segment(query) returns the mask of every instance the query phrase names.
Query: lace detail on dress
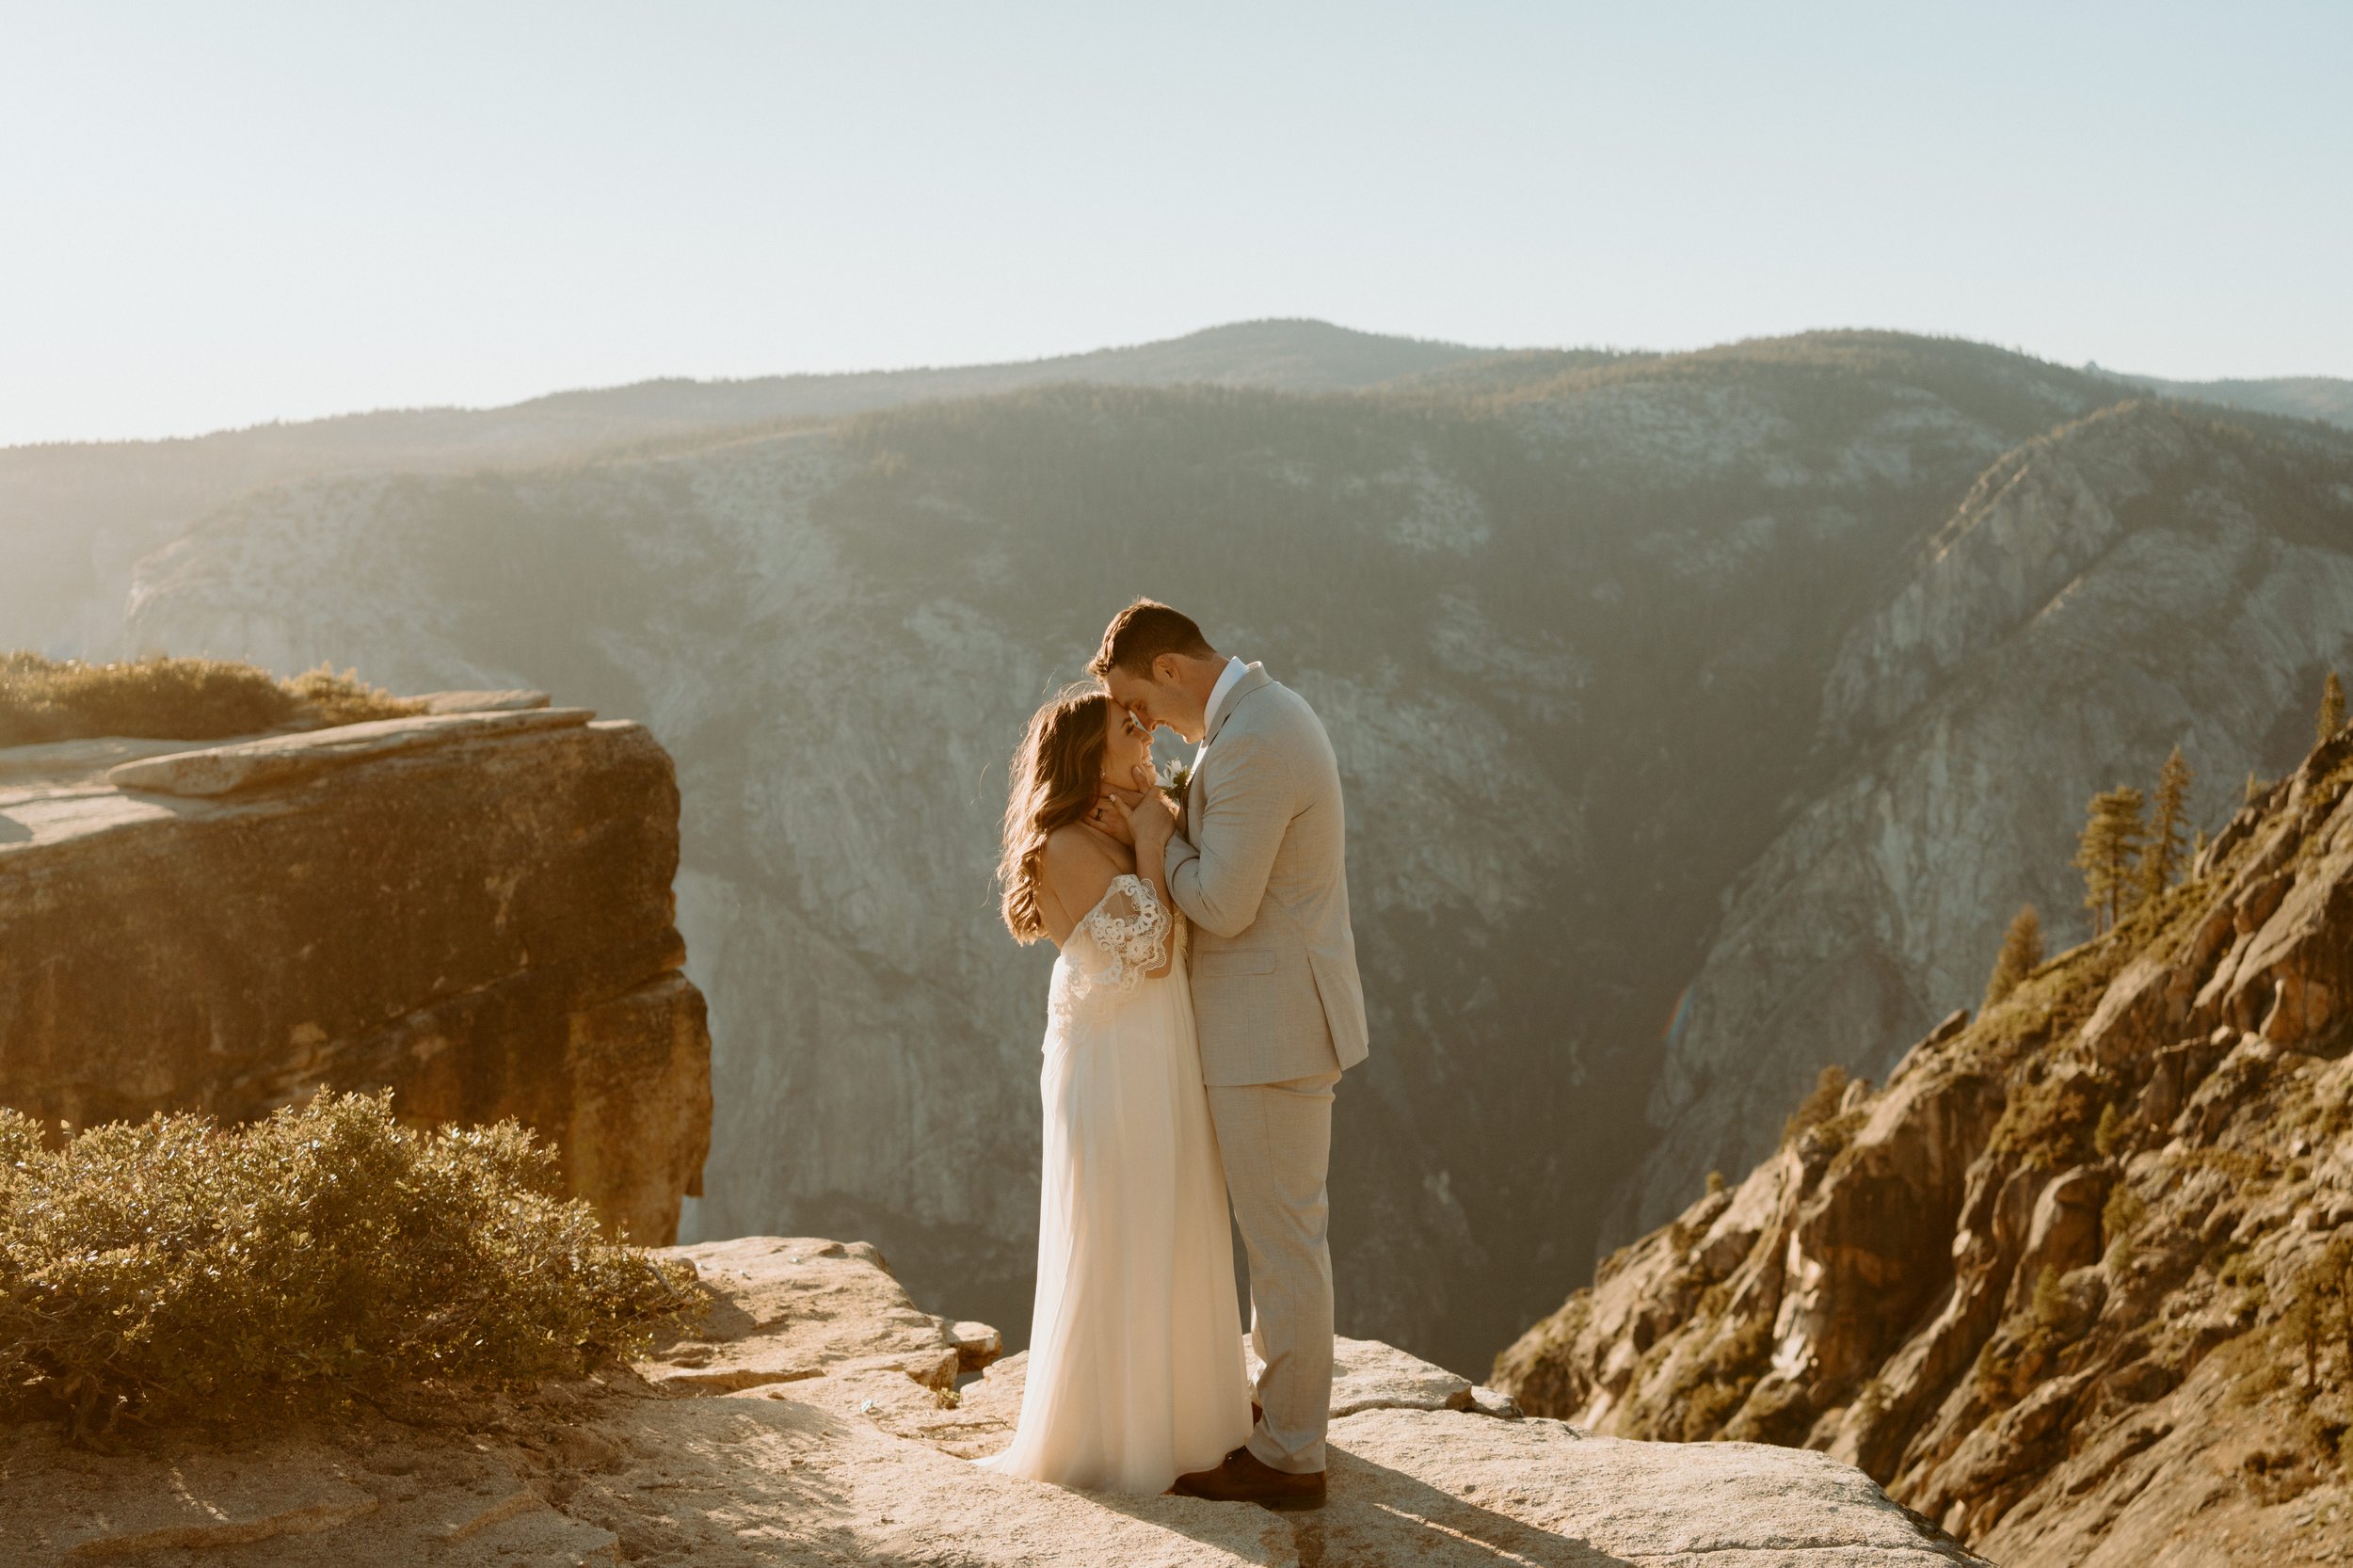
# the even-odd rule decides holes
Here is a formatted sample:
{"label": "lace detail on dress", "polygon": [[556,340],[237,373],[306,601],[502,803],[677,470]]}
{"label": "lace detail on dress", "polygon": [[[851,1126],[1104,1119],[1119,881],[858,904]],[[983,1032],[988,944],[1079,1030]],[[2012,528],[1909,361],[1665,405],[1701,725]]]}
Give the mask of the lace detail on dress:
{"label": "lace detail on dress", "polygon": [[1130,872],[1116,875],[1101,900],[1080,922],[1064,948],[1050,999],[1053,1013],[1065,1016],[1081,1001],[1102,994],[1125,994],[1136,990],[1149,971],[1167,964],[1176,929],[1174,913],[1160,903],[1150,883]]}
{"label": "lace detail on dress", "polygon": [[[1132,874],[1116,875],[1104,899],[1080,922],[1106,963],[1087,978],[1092,987],[1120,991],[1133,990],[1149,970],[1161,967],[1167,960],[1171,921],[1168,911],[1159,903],[1151,883]],[[1124,904],[1130,912],[1125,915],[1115,912],[1114,906]]]}

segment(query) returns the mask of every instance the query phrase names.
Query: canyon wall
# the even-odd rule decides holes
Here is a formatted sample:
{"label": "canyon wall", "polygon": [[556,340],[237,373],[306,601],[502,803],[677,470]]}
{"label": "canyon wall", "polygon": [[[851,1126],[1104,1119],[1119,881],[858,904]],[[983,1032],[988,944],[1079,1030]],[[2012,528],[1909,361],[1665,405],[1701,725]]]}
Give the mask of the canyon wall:
{"label": "canyon wall", "polygon": [[1744,1170],[1769,1153],[1786,1107],[1827,1058],[1876,1078],[1938,1017],[1975,999],[2009,918],[2029,901],[2059,933],[2081,934],[2080,882],[2070,861],[2090,795],[2123,782],[2153,790],[2158,766],[2175,745],[2194,772],[2189,824],[2217,828],[2238,803],[2249,771],[2276,774],[2302,753],[2325,673],[2353,646],[2353,470],[2335,442],[2311,447],[2179,409],[2138,404],[2105,410],[2020,445],[1984,472],[1879,603],[1847,629],[1821,686],[1817,731],[1836,770],[1732,887],[1648,1100],[1657,1141],[1615,1206],[1603,1240],[1620,1242],[1680,1211],[1713,1169]]}
{"label": "canyon wall", "polygon": [[1375,1049],[1341,1090],[1334,1157],[1334,1236],[1343,1330],[1473,1368],[1588,1275],[1596,1251],[1688,1204],[1710,1168],[1743,1169],[1825,1061],[1865,1071],[1977,991],[2009,914],[2033,898],[2061,937],[2079,934],[2065,860],[2090,791],[2151,776],[2177,742],[2199,774],[2198,820],[2215,823],[2249,770],[2292,766],[2325,668],[2347,653],[2353,440],[2328,428],[2120,400],[2130,388],[1986,347],[1880,333],[1821,333],[1669,357],[1510,356],[1425,368],[1365,392],[1064,385],[921,405],[546,468],[307,479],[234,500],[140,563],[123,633],[133,648],[239,653],[283,670],[352,662],[404,688],[533,684],[643,719],[678,758],[683,809],[679,922],[712,1011],[718,1103],[709,1190],[686,1234],[864,1234],[904,1261],[912,1284],[1022,1334],[1033,1259],[1037,1062],[1047,956],[1003,936],[988,885],[1007,755],[1032,705],[1080,668],[1109,615],[1138,591],[1177,602],[1313,701],[1335,737],[1350,802],[1351,877]]}

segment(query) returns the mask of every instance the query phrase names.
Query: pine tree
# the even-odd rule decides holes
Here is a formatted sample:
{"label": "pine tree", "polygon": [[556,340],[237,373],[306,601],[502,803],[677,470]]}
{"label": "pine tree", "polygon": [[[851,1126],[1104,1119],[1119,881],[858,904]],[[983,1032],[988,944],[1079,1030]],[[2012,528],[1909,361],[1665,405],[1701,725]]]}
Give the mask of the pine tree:
{"label": "pine tree", "polygon": [[2185,829],[2187,792],[2193,776],[2177,744],[2161,769],[2147,840],[2141,855],[2139,897],[2146,899],[2157,897],[2170,888],[2185,862]]}
{"label": "pine tree", "polygon": [[2316,728],[2316,744],[2327,742],[2345,727],[2346,719],[2346,696],[2338,673],[2332,669],[2327,676]]}
{"label": "pine tree", "polygon": [[2031,903],[2021,907],[2009,926],[1987,987],[1981,1010],[1989,1010],[2009,996],[2042,960],[2044,953],[2039,913]]}
{"label": "pine tree", "polygon": [[2146,837],[2143,794],[2136,788],[2121,786],[2093,797],[2074,864],[2086,877],[2086,905],[2092,913],[2095,936],[2110,929],[2133,908],[2140,887],[2134,873],[2137,857]]}

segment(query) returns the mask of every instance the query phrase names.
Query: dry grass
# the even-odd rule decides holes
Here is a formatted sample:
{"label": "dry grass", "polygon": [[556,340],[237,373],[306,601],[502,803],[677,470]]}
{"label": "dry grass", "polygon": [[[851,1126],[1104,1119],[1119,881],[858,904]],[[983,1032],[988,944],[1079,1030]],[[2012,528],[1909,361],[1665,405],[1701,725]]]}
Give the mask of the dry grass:
{"label": "dry grass", "polygon": [[179,740],[214,740],[290,727],[316,728],[415,714],[423,706],[366,684],[351,669],[338,674],[325,664],[284,681],[251,664],[212,659],[158,657],[96,665],[20,651],[0,655],[0,746],[32,744],[100,736],[122,736]]}
{"label": "dry grass", "polygon": [[396,1122],[389,1095],[325,1096],[251,1126],[225,1128],[189,1113],[93,1128],[53,1149],[31,1119],[0,1109],[0,1418],[60,1416],[83,1440],[100,1440],[118,1422],[211,1418],[386,1397],[421,1385],[515,1388],[580,1371],[639,1346],[655,1326],[688,1310],[685,1279],[634,1249],[605,1240],[590,1206],[558,1195],[553,1157],[517,1124],[422,1132]]}

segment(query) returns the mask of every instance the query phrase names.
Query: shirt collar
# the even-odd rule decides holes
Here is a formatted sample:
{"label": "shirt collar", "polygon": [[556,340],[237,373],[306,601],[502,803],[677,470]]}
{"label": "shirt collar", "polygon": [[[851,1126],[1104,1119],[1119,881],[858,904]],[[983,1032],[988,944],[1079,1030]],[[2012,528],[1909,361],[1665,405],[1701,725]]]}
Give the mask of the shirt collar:
{"label": "shirt collar", "polygon": [[1238,657],[1230,657],[1214,685],[1205,707],[1203,731],[1205,736],[1214,728],[1224,704],[1234,689],[1248,672],[1248,665]]}

